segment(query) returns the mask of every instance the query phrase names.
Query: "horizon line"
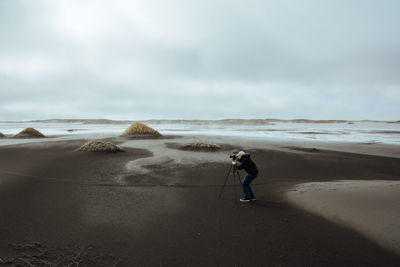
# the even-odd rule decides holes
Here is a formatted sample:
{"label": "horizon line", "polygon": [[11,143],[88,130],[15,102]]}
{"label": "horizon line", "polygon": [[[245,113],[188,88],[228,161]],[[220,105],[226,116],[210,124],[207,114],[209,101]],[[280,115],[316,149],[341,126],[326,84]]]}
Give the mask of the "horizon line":
{"label": "horizon line", "polygon": [[52,118],[48,119],[41,119],[19,120],[0,120],[1,123],[11,123],[34,122],[40,122],[63,121],[77,121],[75,122],[84,121],[99,121],[122,122],[149,121],[229,121],[227,120],[246,121],[289,121],[287,122],[294,121],[327,122],[364,122],[368,121],[373,122],[400,122],[400,120],[388,120],[366,119],[312,119],[302,118],[290,119],[268,118],[235,118],[213,119],[168,119],[140,119],[136,120],[122,119],[93,118],[92,118]]}

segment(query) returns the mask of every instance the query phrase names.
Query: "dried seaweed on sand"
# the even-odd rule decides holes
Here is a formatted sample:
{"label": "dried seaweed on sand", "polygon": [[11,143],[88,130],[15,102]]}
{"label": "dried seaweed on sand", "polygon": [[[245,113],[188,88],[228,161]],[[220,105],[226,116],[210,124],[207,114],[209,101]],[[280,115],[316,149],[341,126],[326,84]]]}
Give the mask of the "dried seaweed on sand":
{"label": "dried seaweed on sand", "polygon": [[117,152],[121,152],[124,150],[123,149],[116,145],[110,142],[108,142],[97,140],[91,140],[93,141],[89,141],[82,145],[77,151],[97,152],[109,152],[113,153]]}
{"label": "dried seaweed on sand", "polygon": [[220,146],[217,146],[219,145],[213,143],[207,142],[195,141],[197,142],[188,143],[181,146],[181,149],[185,150],[200,151],[216,151],[220,150]]}
{"label": "dried seaweed on sand", "polygon": [[9,266],[117,266],[120,261],[118,258],[110,254],[101,253],[91,246],[85,246],[51,247],[37,242],[32,243],[25,243],[14,245],[13,246],[17,254],[15,257],[8,259],[0,260],[0,263]]}

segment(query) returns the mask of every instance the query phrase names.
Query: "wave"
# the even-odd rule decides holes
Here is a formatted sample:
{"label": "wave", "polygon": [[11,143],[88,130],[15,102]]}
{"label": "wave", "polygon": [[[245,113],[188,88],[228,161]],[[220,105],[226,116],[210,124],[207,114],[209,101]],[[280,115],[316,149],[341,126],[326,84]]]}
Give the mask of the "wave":
{"label": "wave", "polygon": [[289,133],[298,134],[307,134],[311,135],[309,134],[316,135],[343,135],[348,134],[350,133],[342,132],[326,132],[310,131],[305,131],[301,132],[291,132]]}

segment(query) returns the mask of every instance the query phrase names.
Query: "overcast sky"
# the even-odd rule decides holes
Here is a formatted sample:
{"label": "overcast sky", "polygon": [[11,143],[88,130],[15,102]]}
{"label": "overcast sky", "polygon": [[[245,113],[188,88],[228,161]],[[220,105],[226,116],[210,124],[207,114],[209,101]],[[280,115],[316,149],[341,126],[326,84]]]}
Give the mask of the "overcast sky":
{"label": "overcast sky", "polygon": [[15,120],[61,118],[160,119],[280,118],[339,119],[369,119],[400,120],[400,1],[394,0],[275,0],[226,0],[174,0],[156,1],[50,0],[46,1],[28,0],[0,0],[0,120]]}

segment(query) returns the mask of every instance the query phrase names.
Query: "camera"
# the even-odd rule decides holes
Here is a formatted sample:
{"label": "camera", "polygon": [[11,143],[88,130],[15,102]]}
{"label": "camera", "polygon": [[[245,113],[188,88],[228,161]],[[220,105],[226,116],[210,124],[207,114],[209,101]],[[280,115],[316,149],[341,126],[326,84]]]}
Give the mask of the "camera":
{"label": "camera", "polygon": [[238,158],[237,157],[234,153],[233,155],[231,155],[228,157],[233,159],[231,160],[234,161]]}

